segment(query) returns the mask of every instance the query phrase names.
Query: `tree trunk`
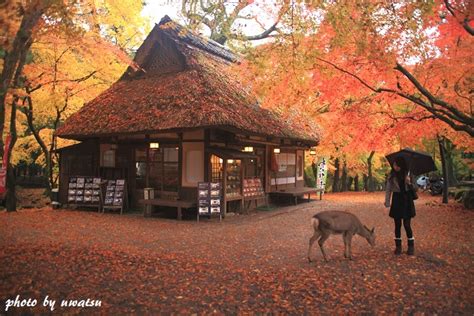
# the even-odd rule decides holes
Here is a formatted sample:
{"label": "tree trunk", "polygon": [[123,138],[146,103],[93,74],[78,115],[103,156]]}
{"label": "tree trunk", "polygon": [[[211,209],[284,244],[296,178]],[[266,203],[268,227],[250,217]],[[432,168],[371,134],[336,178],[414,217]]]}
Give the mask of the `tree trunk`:
{"label": "tree trunk", "polygon": [[347,167],[346,162],[344,159],[343,166],[341,180],[341,188],[340,192],[346,192],[348,190],[347,185]]}
{"label": "tree trunk", "polygon": [[28,103],[28,107],[23,107],[23,111],[27,118],[28,126],[32,132],[35,139],[39,145],[45,157],[46,167],[45,171],[48,182],[46,189],[48,196],[51,197],[51,191],[53,183],[52,182],[52,157],[51,153],[41,137],[38,130],[36,130],[34,124],[33,119],[34,121],[33,114],[34,116],[33,104],[31,96],[26,96],[26,103]]}
{"label": "tree trunk", "polygon": [[16,179],[14,171],[14,168],[11,163],[11,155],[17,139],[16,128],[16,120],[17,102],[19,98],[15,95],[12,105],[11,111],[10,130],[10,134],[11,140],[9,146],[7,157],[7,167],[6,190],[6,208],[7,212],[12,212],[16,211],[16,206],[17,202],[16,195]]}
{"label": "tree trunk", "polygon": [[18,74],[17,68],[23,65],[28,51],[32,43],[32,31],[40,19],[44,11],[44,1],[39,1],[37,5],[32,5],[23,16],[19,29],[16,34],[13,42],[12,49],[8,52],[6,52],[3,63],[3,69],[0,78],[0,156],[3,156],[4,145],[3,138],[3,133],[5,122],[5,118],[6,98],[8,91],[11,87],[12,83],[15,84],[14,77],[17,72]]}
{"label": "tree trunk", "polygon": [[442,165],[443,183],[443,193],[442,202],[444,203],[448,203],[448,182],[449,182],[447,169],[446,158],[445,146],[445,142],[443,137],[438,137],[438,142],[439,146]]}
{"label": "tree trunk", "polygon": [[448,187],[455,186],[459,183],[458,182],[455,175],[454,166],[453,156],[455,147],[453,143],[447,139],[445,137],[445,143],[444,141],[445,147],[445,152],[446,158],[445,156],[447,166],[448,182]]}
{"label": "tree trunk", "polygon": [[375,153],[375,151],[372,151],[369,156],[367,160],[368,170],[368,191],[370,192],[374,192],[374,182],[372,172],[372,160]]}
{"label": "tree trunk", "polygon": [[[10,138],[11,138],[6,159],[7,168],[6,183],[6,208],[8,212],[12,212],[16,211],[16,206],[17,202],[16,195],[16,179],[13,165],[11,163],[11,157],[13,149],[16,143],[17,137],[16,123],[17,103],[19,99],[18,95],[13,95],[13,101],[11,107],[10,130]],[[31,40],[27,40],[19,53],[18,62],[14,71],[14,76],[11,82],[13,87],[18,88],[20,85],[20,78],[26,61],[26,57],[32,42]],[[0,106],[0,126],[1,130],[0,143],[2,157],[5,153],[3,151],[3,135],[5,108],[5,98],[7,90],[4,90],[4,94],[2,94],[2,98]],[[10,84],[6,86],[8,88]]]}
{"label": "tree trunk", "polygon": [[334,165],[335,165],[334,179],[333,180],[332,192],[339,192],[339,177],[340,167],[339,158],[336,158],[335,161]]}
{"label": "tree trunk", "polygon": [[359,176],[357,173],[354,178],[354,191],[359,192]]}
{"label": "tree trunk", "polygon": [[365,192],[368,192],[369,191],[368,184],[368,177],[365,173],[363,176],[363,187]]}
{"label": "tree trunk", "polygon": [[352,187],[352,186],[354,179],[353,177],[349,176],[348,179],[348,185],[347,185],[348,187],[348,191],[351,191]]}

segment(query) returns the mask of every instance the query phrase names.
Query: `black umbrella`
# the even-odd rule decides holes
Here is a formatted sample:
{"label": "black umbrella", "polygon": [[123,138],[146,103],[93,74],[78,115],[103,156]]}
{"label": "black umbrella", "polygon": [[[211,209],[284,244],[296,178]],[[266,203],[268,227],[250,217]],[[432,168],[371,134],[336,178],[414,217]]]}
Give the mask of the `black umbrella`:
{"label": "black umbrella", "polygon": [[409,148],[405,148],[397,152],[392,153],[386,156],[386,157],[392,167],[395,160],[398,156],[404,157],[409,168],[409,171],[414,175],[418,175],[426,173],[431,171],[435,171],[436,167],[432,157],[427,153],[416,151]]}

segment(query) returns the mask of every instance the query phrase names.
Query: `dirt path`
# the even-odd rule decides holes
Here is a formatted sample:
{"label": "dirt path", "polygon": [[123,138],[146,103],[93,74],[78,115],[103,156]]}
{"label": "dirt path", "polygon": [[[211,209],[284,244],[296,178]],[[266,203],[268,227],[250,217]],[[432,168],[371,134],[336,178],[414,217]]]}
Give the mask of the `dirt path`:
{"label": "dirt path", "polygon": [[[254,313],[269,312],[325,314],[353,312],[358,313],[404,313],[419,312],[445,314],[472,314],[474,310],[474,268],[474,238],[471,233],[474,222],[474,214],[454,205],[445,206],[428,196],[422,196],[417,202],[417,216],[413,222],[417,251],[416,257],[393,256],[393,224],[382,204],[383,194],[348,193],[327,195],[324,200],[287,207],[273,211],[230,217],[221,223],[215,220],[201,222],[143,218],[137,215],[98,214],[91,212],[42,209],[22,211],[15,214],[0,213],[0,299],[2,303],[16,296],[37,298],[40,302],[47,295],[56,299],[87,299],[102,300],[101,308],[56,308],[55,312],[80,313],[146,312],[177,313]],[[323,262],[319,249],[313,248],[314,263],[308,264],[306,257],[308,239],[311,235],[310,219],[315,212],[329,209],[339,209],[354,212],[368,227],[376,227],[377,247],[371,248],[363,238],[355,237],[353,244],[354,261],[344,260],[342,238],[333,236],[326,243],[331,262]],[[45,311],[36,307],[33,312]]]}

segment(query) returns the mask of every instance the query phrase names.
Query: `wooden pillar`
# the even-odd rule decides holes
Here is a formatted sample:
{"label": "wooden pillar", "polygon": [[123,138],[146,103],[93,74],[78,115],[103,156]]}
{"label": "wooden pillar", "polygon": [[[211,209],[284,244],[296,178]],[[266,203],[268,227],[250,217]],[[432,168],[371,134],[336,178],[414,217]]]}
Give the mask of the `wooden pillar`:
{"label": "wooden pillar", "polygon": [[221,212],[223,213],[223,217],[225,218],[227,211],[227,200],[226,196],[227,178],[227,159],[224,159],[223,157],[223,179],[222,183],[223,187],[223,208]]}
{"label": "wooden pillar", "polygon": [[212,177],[211,177],[210,156],[209,150],[210,142],[210,130],[205,128],[204,133],[204,182],[210,182]]}
{"label": "wooden pillar", "polygon": [[244,206],[243,189],[244,169],[244,159],[241,159],[240,162],[240,194],[241,198],[240,205],[240,212],[243,212],[244,210]]}
{"label": "wooden pillar", "polygon": [[[295,149],[294,151],[295,157],[295,170],[294,179],[295,181],[293,187],[295,188],[297,187],[298,171],[298,150]],[[309,196],[308,194],[308,198],[309,200]]]}
{"label": "wooden pillar", "polygon": [[180,199],[184,198],[182,196],[182,182],[183,162],[183,145],[182,147],[183,141],[183,133],[178,133],[179,142],[178,145],[178,198]]}
{"label": "wooden pillar", "polygon": [[145,187],[148,188],[149,186],[149,182],[150,164],[149,153],[150,149],[149,140],[149,135],[145,135],[146,145],[146,170],[145,183]]}
{"label": "wooden pillar", "polygon": [[265,145],[264,165],[264,189],[266,193],[269,193],[270,191],[271,180],[270,175],[269,169],[270,161],[270,147],[269,145]]}
{"label": "wooden pillar", "polygon": [[[100,143],[99,139],[95,139],[95,149],[97,161],[96,161],[94,165],[94,161],[92,161],[93,165],[93,170],[94,168],[93,174],[95,174],[95,176],[99,177],[101,176],[100,172],[101,158]],[[94,156],[94,155],[95,154],[91,155]]]}

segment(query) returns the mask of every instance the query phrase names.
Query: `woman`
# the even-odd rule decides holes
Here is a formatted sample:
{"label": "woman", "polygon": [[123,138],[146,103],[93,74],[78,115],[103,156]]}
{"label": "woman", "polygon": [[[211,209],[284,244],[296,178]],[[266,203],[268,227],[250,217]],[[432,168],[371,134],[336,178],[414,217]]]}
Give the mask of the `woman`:
{"label": "woman", "polygon": [[[409,176],[407,164],[405,160],[402,156],[398,156],[393,164],[391,172],[387,181],[386,189],[385,206],[390,208],[389,216],[394,219],[395,227],[395,243],[396,247],[394,253],[399,256],[402,252],[402,246],[401,231],[402,221],[408,240],[408,246],[407,255],[414,255],[414,239],[411,224],[411,218],[415,217],[416,213],[413,197],[410,193],[410,187],[413,182]],[[390,196],[392,195],[391,204],[390,201]]]}

